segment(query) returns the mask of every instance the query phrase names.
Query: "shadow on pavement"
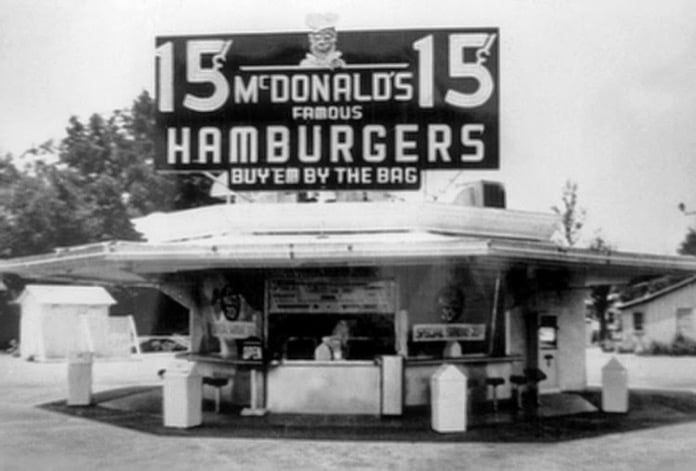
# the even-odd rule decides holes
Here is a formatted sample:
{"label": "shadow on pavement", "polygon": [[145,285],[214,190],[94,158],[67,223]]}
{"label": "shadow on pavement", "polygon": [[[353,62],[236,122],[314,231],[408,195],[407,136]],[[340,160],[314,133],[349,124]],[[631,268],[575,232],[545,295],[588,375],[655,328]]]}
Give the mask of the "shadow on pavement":
{"label": "shadow on pavement", "polygon": [[[43,404],[40,408],[146,433],[164,436],[224,438],[273,438],[319,440],[412,441],[453,442],[560,442],[653,428],[696,420],[696,394],[685,392],[672,392],[632,390],[630,394],[630,411],[626,414],[607,414],[599,411],[537,417],[529,417],[508,412],[488,413],[475,416],[469,421],[469,428],[466,432],[441,434],[431,430],[429,409],[424,408],[408,409],[403,416],[396,418],[365,416],[324,416],[289,414],[271,414],[261,417],[240,417],[239,409],[228,407],[215,414],[212,402],[204,401],[202,426],[188,429],[165,428],[162,424],[161,386],[123,388],[94,394],[94,405],[87,407],[69,407],[64,400]],[[596,389],[569,394],[597,407],[601,404],[601,392]]]}

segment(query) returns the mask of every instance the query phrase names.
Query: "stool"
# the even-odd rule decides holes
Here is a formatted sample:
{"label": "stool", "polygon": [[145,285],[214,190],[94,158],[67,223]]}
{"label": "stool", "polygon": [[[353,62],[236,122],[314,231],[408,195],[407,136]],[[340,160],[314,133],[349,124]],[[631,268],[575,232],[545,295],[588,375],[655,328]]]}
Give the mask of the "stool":
{"label": "stool", "polygon": [[505,383],[505,379],[501,377],[490,377],[485,380],[486,385],[492,387],[493,405],[493,409],[496,413],[498,410],[497,387]]}
{"label": "stool", "polygon": [[202,381],[203,385],[207,385],[215,388],[215,412],[219,413],[220,410],[221,388],[226,386],[228,384],[229,380],[226,378],[204,377]]}
{"label": "stool", "polygon": [[515,397],[515,402],[514,404],[517,409],[522,409],[522,399],[521,397],[522,393],[521,389],[527,382],[527,377],[523,375],[510,375],[510,382],[512,386]]}
{"label": "stool", "polygon": [[528,383],[533,385],[533,389],[535,396],[535,405],[538,406],[540,405],[538,390],[538,383],[545,380],[548,376],[538,368],[528,368],[524,370],[524,374],[526,378]]}

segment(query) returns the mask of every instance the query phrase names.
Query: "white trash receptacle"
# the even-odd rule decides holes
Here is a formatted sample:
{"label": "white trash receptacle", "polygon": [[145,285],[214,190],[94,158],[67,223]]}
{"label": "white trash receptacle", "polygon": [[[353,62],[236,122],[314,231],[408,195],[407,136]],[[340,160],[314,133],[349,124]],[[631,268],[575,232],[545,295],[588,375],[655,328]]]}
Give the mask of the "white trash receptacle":
{"label": "white trash receptacle", "polygon": [[628,376],[626,368],[614,357],[602,368],[602,410],[605,412],[620,413],[624,413],[628,412]]}
{"label": "white trash receptacle", "polygon": [[467,377],[459,368],[453,365],[443,365],[435,371],[430,380],[431,394],[431,420],[433,430],[442,433],[467,431]]}
{"label": "white trash receptacle", "polygon": [[91,404],[92,400],[92,353],[88,352],[71,352],[68,356],[68,366],[67,370],[68,382],[68,396],[66,401],[68,406],[87,406]]}
{"label": "white trash receptacle", "polygon": [[202,423],[202,377],[195,372],[193,363],[186,361],[177,361],[168,366],[164,375],[163,404],[164,426],[168,427],[187,428],[198,426]]}

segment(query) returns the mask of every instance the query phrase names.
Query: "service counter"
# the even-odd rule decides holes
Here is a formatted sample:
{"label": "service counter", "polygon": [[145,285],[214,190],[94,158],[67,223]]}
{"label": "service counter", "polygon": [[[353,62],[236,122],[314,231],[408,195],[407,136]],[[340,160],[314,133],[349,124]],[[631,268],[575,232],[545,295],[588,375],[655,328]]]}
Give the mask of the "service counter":
{"label": "service counter", "polygon": [[402,358],[398,356],[380,356],[373,360],[338,360],[328,361],[306,360],[275,360],[267,363],[257,360],[243,360],[225,359],[215,355],[186,354],[177,356],[196,362],[196,372],[205,377],[227,377],[233,380],[235,390],[233,396],[249,403],[252,409],[263,408],[273,413],[336,414],[399,415],[403,407],[416,406],[426,406],[430,404],[430,378],[442,364],[454,364],[461,368],[474,386],[470,388],[468,394],[473,404],[481,404],[492,399],[490,389],[485,386],[485,378],[498,377],[505,379],[504,384],[498,387],[497,395],[500,400],[511,397],[510,375],[522,372],[524,359],[520,356],[493,357],[472,355],[455,358]]}
{"label": "service counter", "polygon": [[235,369],[244,369],[263,368],[263,360],[247,360],[224,358],[219,355],[214,353],[210,354],[201,354],[187,353],[176,354],[176,358],[189,360],[197,363],[200,372],[206,371],[213,375],[213,373],[222,374],[229,373],[234,374]]}
{"label": "service counter", "polygon": [[491,393],[484,383],[485,379],[491,377],[500,377],[505,379],[505,383],[498,387],[497,393],[498,399],[508,399],[511,395],[511,391],[509,379],[512,374],[519,374],[523,369],[524,358],[520,356],[491,357],[482,355],[471,355],[454,358],[406,358],[404,368],[404,406],[422,406],[430,404],[430,379],[434,372],[443,364],[453,364],[460,367],[474,386],[469,389],[470,401],[475,404],[492,399]]}
{"label": "service counter", "polygon": [[485,378],[498,377],[505,379],[504,384],[498,387],[497,393],[499,400],[511,397],[510,376],[515,373],[521,373],[523,366],[523,356],[490,357],[484,356],[471,356],[444,359],[426,358],[407,358],[394,369],[386,360],[401,357],[385,356],[372,361],[333,361],[291,360],[270,362],[267,371],[267,408],[274,412],[329,414],[383,414],[387,411],[401,410],[402,406],[424,406],[430,404],[430,377],[443,364],[454,364],[461,368],[475,386],[468,391],[474,404],[492,400],[491,391],[485,385]]}
{"label": "service counter", "polygon": [[262,360],[247,360],[223,358],[218,354],[207,354],[183,353],[175,356],[180,359],[185,359],[194,363],[196,373],[204,378],[229,379],[230,382],[225,395],[232,398],[233,402],[248,405],[252,411],[263,409],[264,383],[263,379],[265,366]]}
{"label": "service counter", "polygon": [[382,369],[377,361],[339,361],[286,360],[270,363],[267,370],[267,407],[269,411],[283,413],[334,414],[364,414],[379,415],[381,411],[381,385]]}
{"label": "service counter", "polygon": [[[381,359],[371,360],[341,360],[327,361],[305,360],[277,360],[269,362],[230,359],[226,359],[214,354],[198,354],[186,353],[176,357],[195,362],[195,372],[204,377],[231,379],[233,385],[232,398],[241,398],[253,408],[263,408],[271,412],[281,413],[332,414],[360,414],[379,415],[382,411],[382,384],[385,373]],[[392,379],[389,384],[401,383],[401,370],[385,374],[397,375],[397,379]],[[261,405],[265,395],[265,407]]]}

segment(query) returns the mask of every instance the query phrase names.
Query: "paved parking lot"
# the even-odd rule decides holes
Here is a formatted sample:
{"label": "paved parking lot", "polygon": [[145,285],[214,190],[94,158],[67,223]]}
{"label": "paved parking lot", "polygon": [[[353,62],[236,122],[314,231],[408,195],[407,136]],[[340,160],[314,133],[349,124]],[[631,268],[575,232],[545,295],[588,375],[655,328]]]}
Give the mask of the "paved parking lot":
{"label": "paved parking lot", "polygon": [[[333,440],[291,440],[161,436],[114,426],[106,423],[49,411],[36,406],[65,397],[65,365],[29,363],[7,356],[0,356],[0,470],[49,470],[136,469],[140,470],[235,469],[380,469],[535,470],[600,469],[627,470],[696,470],[696,421],[619,433],[601,434],[587,438],[554,442],[506,442],[502,441],[454,443]],[[696,359],[653,358],[649,359],[623,356],[619,357],[631,370],[631,377],[640,383],[653,380],[658,388],[673,386],[696,390]],[[157,384],[156,371],[168,362],[166,357],[151,357],[138,362],[98,362],[94,369],[95,392],[143,384]],[[599,375],[594,369],[610,358],[598,351],[589,351],[588,356],[588,378],[591,384]]]}

